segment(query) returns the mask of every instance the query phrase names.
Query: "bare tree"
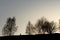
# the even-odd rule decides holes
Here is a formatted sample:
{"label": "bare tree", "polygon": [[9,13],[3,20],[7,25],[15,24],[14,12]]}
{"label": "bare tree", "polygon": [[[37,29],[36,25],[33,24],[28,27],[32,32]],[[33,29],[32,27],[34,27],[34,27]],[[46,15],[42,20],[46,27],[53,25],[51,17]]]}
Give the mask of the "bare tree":
{"label": "bare tree", "polygon": [[36,28],[39,35],[41,32],[41,20],[38,20],[38,21],[35,25]]}
{"label": "bare tree", "polygon": [[49,33],[50,35],[55,28],[55,26],[54,22],[50,22],[45,18],[43,17],[39,20],[38,21],[35,26],[36,26],[37,29],[38,27],[38,33],[41,33],[41,31],[44,35],[45,33],[45,32]]}
{"label": "bare tree", "polygon": [[42,17],[42,18],[38,20],[36,24],[35,25],[37,29],[38,27],[38,34],[43,33],[43,30],[45,34],[45,28],[43,28],[43,26],[45,22],[46,21],[48,20],[44,17]]}
{"label": "bare tree", "polygon": [[32,34],[36,31],[33,29],[35,29],[29,20],[26,30],[26,34],[30,35],[34,35]]}
{"label": "bare tree", "polygon": [[15,22],[16,24],[15,20],[16,21],[15,17],[11,18],[9,17],[7,20],[6,25],[5,23],[4,27],[2,31],[2,34],[5,36],[9,36],[14,35],[15,31],[16,33],[17,28]]}
{"label": "bare tree", "polygon": [[52,34],[54,32],[56,32],[57,27],[56,29],[56,24],[53,20],[51,23],[50,21],[51,27]]}

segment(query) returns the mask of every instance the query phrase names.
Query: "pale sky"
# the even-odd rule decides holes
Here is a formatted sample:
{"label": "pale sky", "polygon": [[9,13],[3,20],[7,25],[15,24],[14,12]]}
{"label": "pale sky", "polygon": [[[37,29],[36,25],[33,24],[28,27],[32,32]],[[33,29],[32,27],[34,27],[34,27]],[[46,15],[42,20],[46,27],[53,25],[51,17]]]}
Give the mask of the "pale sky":
{"label": "pale sky", "polygon": [[5,24],[8,17],[11,17],[15,16],[16,18],[16,24],[18,27],[18,29],[16,33],[14,34],[19,35],[21,32],[21,34],[25,34],[26,29],[25,31],[28,21],[31,21],[32,24],[37,23],[35,22],[43,16],[47,18],[48,20],[52,21],[53,20],[57,22],[60,17],[60,1],[58,0],[0,0],[0,35],[3,35],[1,34],[2,32],[1,33],[3,26],[4,28],[4,24]]}

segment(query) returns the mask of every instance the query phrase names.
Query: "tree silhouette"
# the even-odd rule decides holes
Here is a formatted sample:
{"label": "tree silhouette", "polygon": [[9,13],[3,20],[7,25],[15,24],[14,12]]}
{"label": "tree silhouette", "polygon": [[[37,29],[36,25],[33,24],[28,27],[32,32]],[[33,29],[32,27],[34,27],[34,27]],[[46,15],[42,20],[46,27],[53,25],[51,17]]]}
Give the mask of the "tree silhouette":
{"label": "tree silhouette", "polygon": [[44,35],[46,31],[48,33],[49,33],[50,35],[55,28],[55,26],[54,22],[49,22],[46,18],[42,17],[43,18],[39,19],[37,23],[35,25],[37,29],[38,27],[38,32],[40,35],[41,31]]}
{"label": "tree silhouette", "polygon": [[41,32],[41,24],[42,24],[40,20],[38,20],[38,21],[35,25],[36,28],[39,35]]}
{"label": "tree silhouette", "polygon": [[[46,30],[44,26],[43,28],[44,23],[48,20],[44,17],[42,17],[42,18],[38,20],[36,24],[35,25],[37,29],[38,27],[38,32],[39,34],[42,33],[46,34],[45,33],[45,29]],[[44,32],[43,32],[43,31],[44,31]]]}
{"label": "tree silhouette", "polygon": [[56,32],[57,27],[56,29],[56,24],[53,20],[50,24],[51,24],[51,29],[52,33],[55,32]]}
{"label": "tree silhouette", "polygon": [[15,17],[11,18],[9,17],[7,20],[6,25],[5,23],[4,27],[2,31],[2,34],[5,36],[9,36],[14,35],[15,31],[16,33],[17,28],[15,22],[16,24],[15,20],[16,21]]}
{"label": "tree silhouette", "polygon": [[26,34],[30,35],[34,35],[32,34],[35,33],[35,29],[33,25],[32,25],[30,21],[29,21],[27,25],[26,32]]}
{"label": "tree silhouette", "polygon": [[51,24],[47,21],[41,26],[43,27],[41,27],[44,33],[47,32],[50,34],[52,33],[52,28]]}

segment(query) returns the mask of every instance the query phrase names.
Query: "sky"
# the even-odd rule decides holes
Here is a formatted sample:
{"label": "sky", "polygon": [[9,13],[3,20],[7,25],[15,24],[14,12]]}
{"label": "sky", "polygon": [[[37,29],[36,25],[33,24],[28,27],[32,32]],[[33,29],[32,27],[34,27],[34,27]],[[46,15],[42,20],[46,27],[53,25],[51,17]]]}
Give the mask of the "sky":
{"label": "sky", "polygon": [[55,22],[59,22],[58,21],[60,18],[60,1],[58,0],[0,0],[0,35],[2,35],[2,29],[6,23],[6,21],[8,17],[12,17],[15,16],[16,18],[16,26],[18,26],[18,29],[16,33],[15,31],[15,35],[20,35],[20,33],[23,34],[25,34],[27,23],[28,25],[28,21],[31,21],[32,24],[37,23],[35,22],[43,16],[49,20],[51,21],[54,20]]}

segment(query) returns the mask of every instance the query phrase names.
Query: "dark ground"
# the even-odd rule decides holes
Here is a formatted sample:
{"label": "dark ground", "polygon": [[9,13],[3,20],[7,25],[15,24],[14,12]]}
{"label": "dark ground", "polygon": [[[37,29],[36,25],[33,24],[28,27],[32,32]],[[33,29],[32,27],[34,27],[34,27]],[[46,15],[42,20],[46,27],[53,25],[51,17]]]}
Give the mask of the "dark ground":
{"label": "dark ground", "polygon": [[44,34],[32,35],[21,35],[9,36],[4,36],[0,37],[0,39],[9,39],[7,40],[12,39],[19,39],[23,40],[27,39],[30,40],[35,39],[33,40],[45,39],[51,39],[49,40],[53,39],[53,40],[57,38],[58,39],[60,39],[60,34],[56,33],[54,34]]}

